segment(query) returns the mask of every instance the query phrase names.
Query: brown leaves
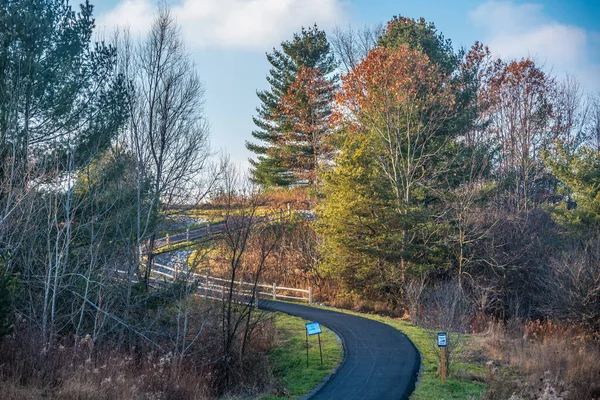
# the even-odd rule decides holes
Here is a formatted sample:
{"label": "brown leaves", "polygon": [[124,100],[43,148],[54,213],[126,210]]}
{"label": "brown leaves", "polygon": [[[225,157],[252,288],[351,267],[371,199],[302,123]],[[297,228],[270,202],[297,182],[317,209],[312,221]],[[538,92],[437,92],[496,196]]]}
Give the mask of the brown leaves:
{"label": "brown leaves", "polygon": [[272,150],[277,152],[277,156],[287,168],[294,172],[297,178],[311,183],[316,181],[316,174],[320,161],[328,156],[331,151],[328,138],[329,134],[329,119],[334,88],[331,82],[316,68],[301,67],[298,72],[295,80],[289,87],[287,92],[281,99],[274,116],[280,122],[281,134],[278,139],[277,144]]}
{"label": "brown leaves", "polygon": [[342,88],[337,97],[337,106],[334,116],[334,121],[355,124],[360,120],[360,115],[375,115],[406,114],[407,110],[401,111],[400,109],[410,104],[421,104],[421,111],[433,105],[450,106],[453,100],[448,90],[444,76],[425,54],[404,45],[391,49],[379,47],[371,51],[365,60],[352,71],[342,77]]}

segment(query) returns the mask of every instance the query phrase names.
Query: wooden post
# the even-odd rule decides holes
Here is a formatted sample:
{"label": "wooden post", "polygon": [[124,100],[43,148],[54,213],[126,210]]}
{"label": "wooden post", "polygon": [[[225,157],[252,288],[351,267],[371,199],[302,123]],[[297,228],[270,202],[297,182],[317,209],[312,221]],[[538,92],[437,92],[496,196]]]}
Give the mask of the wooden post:
{"label": "wooden post", "polygon": [[442,385],[445,385],[446,383],[446,347],[441,347],[441,367],[442,381]]}
{"label": "wooden post", "polygon": [[187,227],[186,230],[186,242],[189,242],[189,227]]}
{"label": "wooden post", "polygon": [[312,291],[312,287],[309,287],[309,305],[311,305],[313,301],[312,300],[313,296]]}
{"label": "wooden post", "polygon": [[209,236],[211,233],[210,221],[207,225],[207,232]]}
{"label": "wooden post", "polygon": [[273,300],[276,300],[276,285],[274,282],[272,285],[273,288],[272,291]]}
{"label": "wooden post", "polygon": [[487,362],[488,370],[488,379],[491,381],[493,378],[493,361],[489,361]]}

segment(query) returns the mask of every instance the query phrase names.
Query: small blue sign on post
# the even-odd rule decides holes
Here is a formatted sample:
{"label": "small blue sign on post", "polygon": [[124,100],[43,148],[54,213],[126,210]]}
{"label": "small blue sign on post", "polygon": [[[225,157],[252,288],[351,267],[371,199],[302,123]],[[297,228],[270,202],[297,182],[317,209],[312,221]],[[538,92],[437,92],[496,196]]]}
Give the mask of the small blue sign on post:
{"label": "small blue sign on post", "polygon": [[447,347],[447,332],[439,332],[437,336],[438,338],[438,347]]}
{"label": "small blue sign on post", "polygon": [[309,336],[318,335],[319,348],[320,354],[321,363],[321,367],[323,367],[323,360],[321,343],[320,336],[322,332],[319,322],[310,322],[306,324],[306,364],[308,369],[309,351],[309,347],[308,338]]}
{"label": "small blue sign on post", "polygon": [[322,333],[322,331],[319,323],[317,322],[308,322],[310,323],[306,323],[306,329],[309,336]]}

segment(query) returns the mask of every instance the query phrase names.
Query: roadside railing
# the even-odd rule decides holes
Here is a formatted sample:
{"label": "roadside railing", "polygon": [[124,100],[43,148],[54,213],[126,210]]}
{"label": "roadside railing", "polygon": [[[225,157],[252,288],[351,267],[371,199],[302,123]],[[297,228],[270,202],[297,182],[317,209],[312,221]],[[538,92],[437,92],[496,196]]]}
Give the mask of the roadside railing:
{"label": "roadside railing", "polygon": [[[154,251],[158,250],[165,247],[170,247],[180,243],[188,242],[221,233],[225,230],[226,221],[224,219],[223,221],[209,222],[204,226],[191,229],[187,227],[185,231],[169,234],[167,232],[165,236],[156,239],[154,247]],[[255,215],[250,217],[263,222],[278,221],[276,220],[282,221],[291,217],[292,215],[292,210],[288,208],[286,212],[283,209],[271,211],[261,215]]]}
{"label": "roadside railing", "polygon": [[[170,267],[162,264],[154,263],[154,267],[152,273],[169,280],[174,280],[180,277],[180,275],[186,275],[186,279],[195,279],[198,284],[198,288],[200,296],[222,299],[231,288],[231,280],[223,278],[211,276],[207,274],[204,275],[177,268]],[[275,300],[288,300],[305,301],[312,305],[312,287],[304,289],[279,286],[275,283],[270,284],[247,282],[241,280],[237,280],[232,283],[236,286],[236,293],[243,296],[254,296],[256,299],[261,298],[267,298]],[[220,293],[221,297],[217,296]]]}

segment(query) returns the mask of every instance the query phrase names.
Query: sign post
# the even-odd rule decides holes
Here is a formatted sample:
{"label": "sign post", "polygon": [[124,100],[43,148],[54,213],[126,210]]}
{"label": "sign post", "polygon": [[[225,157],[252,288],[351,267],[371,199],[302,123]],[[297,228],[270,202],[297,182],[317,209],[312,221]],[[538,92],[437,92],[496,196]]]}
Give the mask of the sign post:
{"label": "sign post", "polygon": [[439,332],[437,337],[438,341],[438,347],[440,348],[441,354],[441,369],[442,381],[442,385],[446,385],[446,358],[447,336],[447,332]]}
{"label": "sign post", "polygon": [[321,367],[323,367],[323,360],[321,343],[320,339],[320,335],[322,332],[321,328],[318,322],[308,322],[310,323],[306,323],[306,348],[307,354],[306,352],[307,367],[308,369],[308,361],[309,353],[308,348],[309,350],[308,338],[309,336],[318,335],[318,338],[320,354]]}

